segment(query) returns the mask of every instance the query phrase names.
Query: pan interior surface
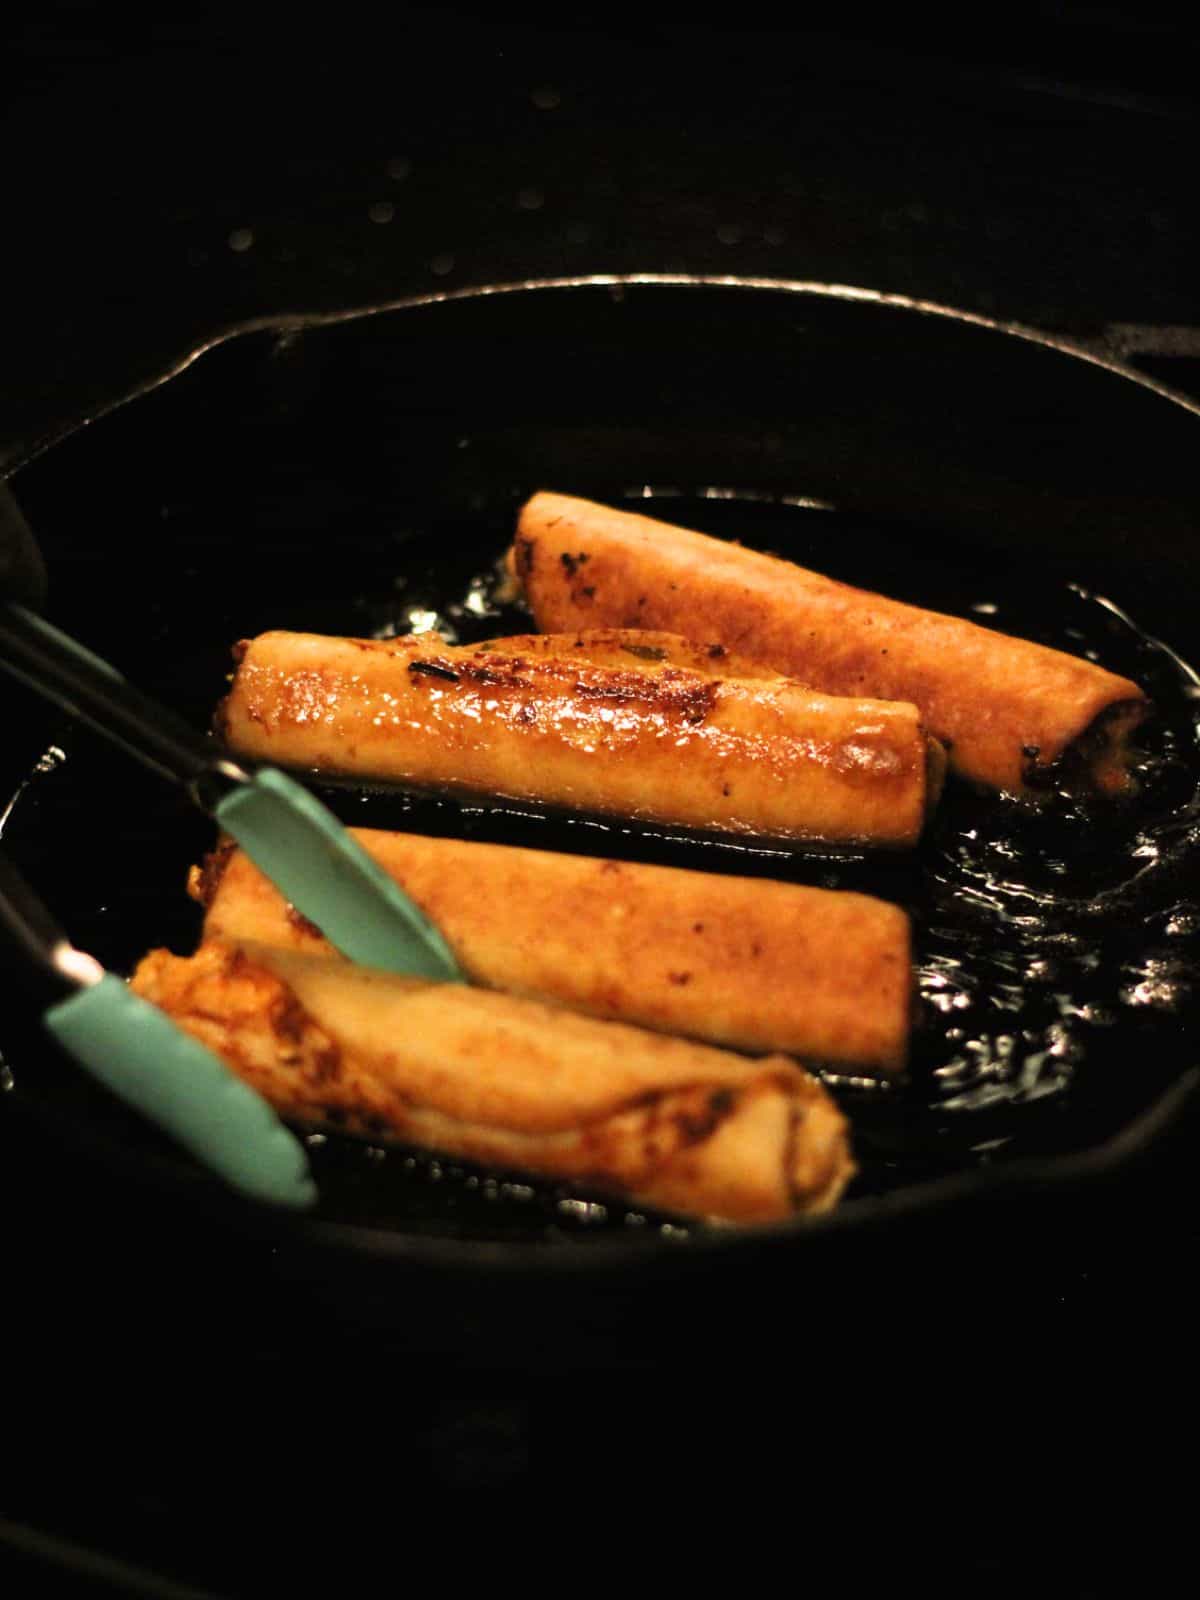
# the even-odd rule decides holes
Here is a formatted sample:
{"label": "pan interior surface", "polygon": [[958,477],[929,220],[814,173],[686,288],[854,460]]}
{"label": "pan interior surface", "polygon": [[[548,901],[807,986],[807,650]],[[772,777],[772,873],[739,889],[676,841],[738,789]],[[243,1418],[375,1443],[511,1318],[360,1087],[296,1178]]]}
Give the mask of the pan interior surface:
{"label": "pan interior surface", "polygon": [[[524,498],[541,487],[586,496],[773,551],[841,579],[1095,658],[1144,684],[1161,711],[1145,741],[1141,797],[1106,813],[1066,804],[1045,815],[955,786],[916,855],[883,859],[744,845],[592,817],[331,784],[320,791],[345,821],[866,890],[914,913],[920,1019],[908,1082],[885,1087],[836,1073],[826,1079],[852,1119],[861,1172],[845,1202],[847,1215],[920,1184],[1029,1160],[1052,1164],[1119,1134],[1193,1066],[1200,925],[1196,681],[1183,664],[1193,644],[1187,473],[1199,419],[1127,378],[989,328],[891,305],[761,287],[631,284],[544,288],[407,307],[325,325],[258,330],[224,342],[169,382],[79,431],[24,468],[14,484],[41,539],[52,578],[49,616],[201,727],[225,688],[233,642],[270,628],[382,637],[432,627],[462,642],[529,628],[527,615],[497,598],[496,567]],[[191,950],[201,915],[183,893],[186,872],[214,843],[208,825],[178,797],[22,695],[3,773],[9,791],[25,782],[5,827],[5,843],[79,943],[121,973],[154,945]],[[594,1239],[702,1241],[704,1226],[632,1210],[607,1198],[325,1132],[309,1140],[325,1220],[436,1241],[586,1250]],[[14,1099],[63,1136],[180,1189],[206,1186],[196,1168],[50,1051],[32,1009],[7,1016],[2,1040]]]}

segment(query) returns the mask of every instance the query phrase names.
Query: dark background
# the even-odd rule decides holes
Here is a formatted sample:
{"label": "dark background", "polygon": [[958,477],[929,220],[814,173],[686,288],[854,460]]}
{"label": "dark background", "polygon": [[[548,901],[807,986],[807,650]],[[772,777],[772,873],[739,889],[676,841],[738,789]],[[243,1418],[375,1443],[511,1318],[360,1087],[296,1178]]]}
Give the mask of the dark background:
{"label": "dark background", "polygon": [[[1017,5],[780,25],[710,24],[651,8],[561,14],[422,8],[246,11],[157,21],[105,8],[46,6],[3,36],[5,197],[0,254],[0,466],[5,469],[233,322],[501,280],[621,270],[728,272],[869,285],[1068,333],[1200,396],[1195,30],[1153,9]],[[882,1254],[868,1283],[839,1281],[835,1267],[712,1329],[640,1342],[593,1305],[586,1339],[545,1310],[544,1337],[523,1349],[426,1348],[373,1323],[354,1288],[318,1295],[276,1248],[179,1218],[149,1216],[139,1194],[63,1165],[0,1117],[5,1416],[0,1532],[25,1593],[71,1545],[158,1568],[218,1593],[273,1593],[297,1561],[358,1586],[397,1571],[424,1503],[510,1510],[525,1542],[550,1502],[566,1496],[578,1528],[663,1527],[662,1495],[687,1486],[686,1544],[715,1534],[704,1511],[739,1483],[767,1478],[790,1493],[790,1528],[819,1546],[840,1525],[879,1532],[837,1547],[848,1562],[925,1556],[925,1582],[956,1569],[978,1594],[1020,1578],[1034,1592],[1098,1593],[1132,1552],[1161,1588],[1175,1521],[1167,1490],[1191,1491],[1166,1446],[1187,1437],[1194,1396],[1191,1322],[1196,1129],[1188,1124],[1149,1164],[1026,1227],[1016,1262],[1006,1233],[973,1216]],[[787,1319],[789,1340],[759,1338],[754,1318]],[[1135,1509],[1148,1488],[1158,1503],[1152,1526]]]}
{"label": "dark background", "polygon": [[[110,9],[46,7],[8,43],[5,271],[11,281],[0,433],[7,456],[235,318],[349,305],[483,281],[599,271],[725,271],[865,284],[1084,335],[1152,356],[1195,320],[1194,35],[1146,10],[1017,5],[871,22],[857,34],[804,28],[699,26],[643,6],[626,15],[575,11],[571,25],[455,7],[393,9],[386,25],[352,6],[307,23],[298,11],[255,11],[226,19],[114,23]],[[1156,325],[1152,339],[1126,325]]]}

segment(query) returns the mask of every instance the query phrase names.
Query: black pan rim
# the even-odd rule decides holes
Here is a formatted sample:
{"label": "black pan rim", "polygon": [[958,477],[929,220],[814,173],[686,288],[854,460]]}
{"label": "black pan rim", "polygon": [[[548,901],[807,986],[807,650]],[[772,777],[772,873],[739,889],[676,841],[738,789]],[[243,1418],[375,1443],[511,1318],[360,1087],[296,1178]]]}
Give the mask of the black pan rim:
{"label": "black pan rim", "polygon": [[83,414],[29,444],[6,470],[9,479],[39,456],[79,431],[182,374],[203,356],[233,340],[258,333],[300,333],[398,312],[505,296],[556,291],[599,289],[621,292],[628,288],[675,288],[776,293],[903,312],[946,321],[1011,338],[1080,361],[1137,386],[1200,418],[1200,400],[1088,345],[1015,320],[996,318],[941,302],[865,286],[762,276],[641,271],[507,280],[415,294],[334,311],[269,314],[230,323],[109,402]]}
{"label": "black pan rim", "polygon": [[[297,1217],[251,1201],[235,1201],[239,1214],[274,1234],[300,1230],[315,1243],[371,1257],[441,1268],[485,1269],[517,1274],[549,1268],[570,1271],[725,1258],[730,1250],[795,1248],[798,1242],[956,1209],[1004,1191],[1061,1191],[1112,1177],[1157,1144],[1200,1096],[1200,1064],[1186,1071],[1123,1129],[1106,1141],[1072,1153],[1027,1159],[930,1180],[884,1196],[865,1196],[823,1215],[750,1228],[688,1227],[677,1240],[650,1235],[563,1240],[543,1245],[437,1237],[324,1219]],[[1086,345],[1027,325],[911,296],[859,286],[780,278],[706,274],[638,272],[513,280],[412,295],[338,311],[268,315],[229,324],[147,379],[27,447],[5,476],[10,476],[82,429],[170,382],[208,353],[245,335],[303,333],[393,313],[504,296],[564,291],[624,292],[627,288],[725,290],[812,298],[938,319],[1009,338],[1085,363],[1200,418],[1200,401]],[[228,1215],[228,1196],[210,1191]],[[203,1208],[206,1184],[191,1193]],[[165,1185],[181,1195],[189,1187],[167,1180]]]}
{"label": "black pan rim", "polygon": [[359,1254],[422,1266],[492,1271],[513,1277],[550,1267],[572,1271],[658,1267],[673,1261],[683,1270],[739,1253],[793,1248],[807,1237],[828,1237],[885,1226],[983,1202],[1005,1192],[1060,1192],[1114,1177],[1164,1138],[1189,1105],[1200,1102],[1200,1066],[1187,1070],[1142,1113],[1110,1139],[1084,1150],[1051,1158],[1033,1158],[957,1174],[843,1204],[828,1213],[775,1224],[744,1227],[694,1224],[679,1238],[609,1236],[536,1245],[426,1237],[362,1225],[314,1219],[300,1223],[307,1235],[324,1245],[352,1244]]}

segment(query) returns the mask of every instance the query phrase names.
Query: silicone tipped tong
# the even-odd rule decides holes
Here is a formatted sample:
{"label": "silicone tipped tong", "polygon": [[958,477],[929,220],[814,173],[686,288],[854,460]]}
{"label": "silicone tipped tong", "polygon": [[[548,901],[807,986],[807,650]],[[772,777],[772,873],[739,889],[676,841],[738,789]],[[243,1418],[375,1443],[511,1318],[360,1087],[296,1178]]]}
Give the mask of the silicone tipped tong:
{"label": "silicone tipped tong", "polygon": [[0,607],[0,662],[11,674],[95,729],[162,776],[181,785],[194,801],[237,841],[293,904],[348,958],[387,970],[444,980],[462,977],[441,935],[414,902],[381,870],[325,807],[299,784],[274,768],[245,766],[126,682],[115,670],[27,608],[11,603]]}
{"label": "silicone tipped tong", "polygon": [[50,1006],[43,1015],[43,1023],[67,1050],[112,1092],[163,1128],[233,1187],[260,1200],[292,1208],[308,1207],[317,1197],[305,1150],[264,1101],[230,1072],[219,1058],[69,941],[6,857],[0,852],[0,916],[24,949],[68,995]]}
{"label": "silicone tipped tong", "polygon": [[[444,981],[462,981],[462,974],[439,931],[312,794],[279,770],[243,764],[136,689],[104,662],[20,602],[40,603],[46,581],[38,548],[10,492],[0,483],[0,602],[0,652],[0,667],[94,729],[163,777],[175,782],[238,843],[280,890],[347,958],[379,968]],[[302,1204],[281,1152],[285,1140],[308,1174],[305,1156],[268,1107],[213,1056],[68,942],[10,866],[0,880],[0,910],[27,950],[80,991],[46,1014],[47,1025],[82,1063],[237,1186]],[[261,1187],[254,1190],[253,1162],[260,1161]]]}

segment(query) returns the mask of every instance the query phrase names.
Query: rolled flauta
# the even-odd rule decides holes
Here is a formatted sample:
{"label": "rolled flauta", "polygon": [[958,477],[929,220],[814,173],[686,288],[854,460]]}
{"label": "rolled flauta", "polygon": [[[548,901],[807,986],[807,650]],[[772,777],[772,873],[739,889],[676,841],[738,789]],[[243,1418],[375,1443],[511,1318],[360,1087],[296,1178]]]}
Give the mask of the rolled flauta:
{"label": "rolled flauta", "polygon": [[732,1222],[767,1222],[832,1208],[853,1173],[845,1120],[822,1085],[782,1055],[752,1062],[725,1052],[483,990],[384,974],[340,961],[263,946],[210,943],[188,959],[152,950],[136,971],[132,987],[210,1048],[287,1118],[398,1140],[452,1156],[617,1194],[637,1204]]}
{"label": "rolled flauta", "polygon": [[976,783],[1016,793],[1035,792],[1058,781],[1115,793],[1130,785],[1128,735],[1150,709],[1139,685],[1086,660],[960,619],[908,605],[838,582],[781,559],[646,517],[559,494],[538,493],[522,509],[509,562],[541,629],[555,633],[575,627],[638,627],[679,632],[701,645],[720,645],[835,695],[867,695],[916,703],[931,734],[945,745],[951,769]]}
{"label": "rolled flauta", "polygon": [[[905,1066],[913,992],[909,918],[900,908],[861,894],[480,843],[370,830],[351,830],[358,842],[432,918],[470,982],[581,1011],[756,1054],[781,1052],[810,1060],[888,1074]],[[193,873],[189,888],[206,906],[204,938],[334,954],[318,928],[293,909],[245,854],[227,842]]]}
{"label": "rolled flauta", "polygon": [[942,756],[911,705],[825,696],[784,677],[730,678],[629,655],[625,665],[590,660],[564,647],[513,652],[503,644],[455,648],[432,635],[377,641],[271,631],[239,647],[240,661],[217,724],[231,747],[250,756],[317,771],[514,798],[695,828],[774,838],[885,846],[912,846],[940,789]]}

